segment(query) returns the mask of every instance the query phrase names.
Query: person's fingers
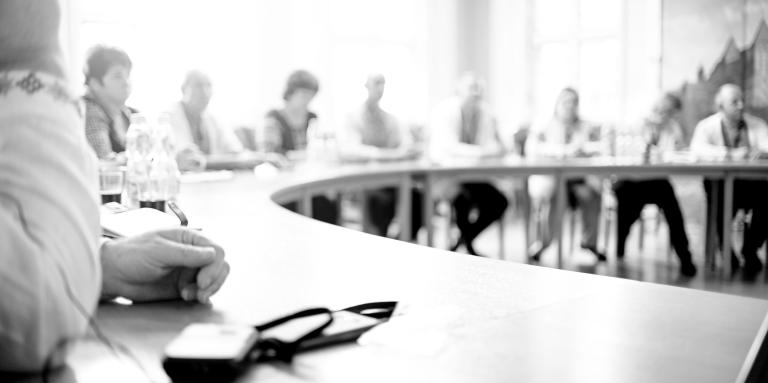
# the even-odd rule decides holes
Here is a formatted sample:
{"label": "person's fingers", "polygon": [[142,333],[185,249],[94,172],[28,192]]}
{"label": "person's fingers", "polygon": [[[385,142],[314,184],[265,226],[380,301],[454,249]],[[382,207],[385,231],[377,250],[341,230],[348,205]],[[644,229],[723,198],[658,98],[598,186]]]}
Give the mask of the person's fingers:
{"label": "person's fingers", "polygon": [[224,251],[222,247],[202,234],[198,231],[193,230],[186,228],[176,228],[172,229],[169,229],[158,231],[158,234],[167,239],[184,244],[199,246],[209,246],[214,248],[218,254],[222,257],[224,256]]}
{"label": "person's fingers", "polygon": [[186,301],[195,300],[199,289],[198,285],[196,284],[196,280],[199,269],[187,268],[182,268],[179,272],[176,284],[176,289],[180,297]]}
{"label": "person's fingers", "polygon": [[226,263],[223,259],[219,259],[219,260],[200,269],[196,277],[197,284],[201,289],[205,289],[211,285],[214,281],[221,270],[225,267]]}
{"label": "person's fingers", "polygon": [[225,262],[224,262],[218,272],[210,286],[206,288],[198,290],[198,300],[203,303],[207,303],[212,295],[216,293],[222,286],[226,279],[229,273],[230,269],[229,265]]}
{"label": "person's fingers", "polygon": [[165,266],[178,267],[201,268],[213,263],[224,258],[224,252],[221,247],[195,231],[187,229],[178,228],[174,229],[162,230],[155,233],[165,240],[161,242],[167,249],[163,249],[162,256],[159,260]]}
{"label": "person's fingers", "polygon": [[208,246],[198,246],[185,244],[169,240],[162,241],[165,248],[159,255],[158,261],[165,267],[176,267],[201,268],[213,263],[217,260],[221,258],[217,253],[215,248]]}
{"label": "person's fingers", "polygon": [[199,288],[193,283],[187,285],[180,289],[180,297],[185,301],[192,301],[197,300],[197,296],[199,295]]}

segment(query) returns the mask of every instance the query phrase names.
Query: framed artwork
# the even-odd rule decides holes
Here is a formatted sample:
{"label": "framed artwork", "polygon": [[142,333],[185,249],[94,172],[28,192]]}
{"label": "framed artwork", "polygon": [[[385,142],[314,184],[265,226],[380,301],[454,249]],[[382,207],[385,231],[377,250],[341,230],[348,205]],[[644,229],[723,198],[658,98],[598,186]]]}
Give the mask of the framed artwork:
{"label": "framed artwork", "polygon": [[714,97],[721,84],[732,83],[741,86],[744,91],[747,111],[768,120],[768,24],[768,0],[662,0],[662,55],[661,76],[663,89],[678,90],[684,105],[681,122],[690,136],[698,121],[715,112]]}

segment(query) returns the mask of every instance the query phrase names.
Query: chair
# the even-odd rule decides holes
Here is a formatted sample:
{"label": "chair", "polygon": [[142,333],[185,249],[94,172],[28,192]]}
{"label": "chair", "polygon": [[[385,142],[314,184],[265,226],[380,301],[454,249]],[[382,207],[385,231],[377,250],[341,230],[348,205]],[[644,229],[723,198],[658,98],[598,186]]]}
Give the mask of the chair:
{"label": "chair", "polygon": [[[441,200],[435,202],[436,206],[434,210],[437,216],[443,216],[448,219],[448,223],[445,229],[445,237],[447,240],[447,249],[458,239],[453,234],[453,229],[456,227],[455,222],[455,213],[449,200]],[[507,209],[501,217],[497,220],[499,233],[498,239],[499,243],[499,259],[504,260],[506,259],[505,243],[505,220],[507,216]]]}
{"label": "chair", "polygon": [[[603,247],[607,254],[610,247],[610,238],[615,236],[617,232],[617,202],[609,181],[608,183],[607,179],[603,186],[603,199],[601,217],[601,225],[603,228]],[[633,224],[634,229],[630,229],[630,236],[632,232],[638,232],[638,250],[641,254],[644,249],[646,222],[651,221],[655,221],[654,235],[657,234],[664,221],[663,213],[656,205],[648,204],[643,209],[639,217]],[[669,238],[667,241],[667,258],[671,257],[672,248]]]}

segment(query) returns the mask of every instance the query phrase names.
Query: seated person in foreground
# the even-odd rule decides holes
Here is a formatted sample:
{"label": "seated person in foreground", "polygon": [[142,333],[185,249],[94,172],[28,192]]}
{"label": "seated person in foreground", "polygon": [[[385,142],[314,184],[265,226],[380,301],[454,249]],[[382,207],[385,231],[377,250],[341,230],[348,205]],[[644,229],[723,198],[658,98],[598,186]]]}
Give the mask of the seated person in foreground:
{"label": "seated person in foreground", "polygon": [[59,42],[59,9],[57,0],[0,0],[0,78],[6,81],[0,97],[0,182],[3,186],[0,195],[0,279],[0,371],[21,372],[39,372],[65,364],[67,351],[85,333],[99,300],[121,296],[137,301],[177,299],[204,302],[221,287],[229,270],[222,248],[200,234],[190,230],[170,229],[117,240],[100,240],[99,210],[97,184],[97,160],[83,133],[83,121],[64,75]]}
{"label": "seated person in foreground", "polygon": [[[696,274],[696,268],[693,264],[685,227],[684,219],[673,188],[667,178],[651,179],[637,179],[627,178],[617,181],[613,186],[617,201],[617,222],[618,230],[617,235],[616,254],[619,259],[624,258],[626,239],[634,222],[639,218],[643,208],[647,204],[656,204],[663,212],[668,224],[671,243],[680,260],[680,273],[685,276],[691,277]],[[650,115],[644,122],[642,126],[642,135],[646,142],[646,155],[653,151],[672,151],[682,149],[685,145],[684,134],[681,127],[674,118],[681,109],[681,100],[671,93],[665,93],[656,103]]]}
{"label": "seated person in foreground", "polygon": [[[319,90],[319,83],[316,77],[306,70],[297,70],[290,74],[287,80],[283,94],[285,104],[283,108],[268,111],[265,118],[261,140],[261,146],[267,153],[276,153],[290,158],[293,153],[306,153],[308,145],[308,132],[310,125],[316,123],[317,114],[309,110],[309,106]],[[312,197],[312,216],[321,221],[334,224],[339,224],[340,208],[337,200],[324,195]],[[290,209],[296,211],[297,207],[295,203],[285,205]]]}
{"label": "seated person in foreground", "polygon": [[[431,123],[429,148],[432,159],[438,162],[449,162],[457,159],[475,161],[482,159],[497,158],[506,154],[497,130],[496,121],[488,106],[483,100],[483,84],[474,74],[465,74],[459,81],[457,96],[447,100],[436,109]],[[463,244],[469,254],[478,255],[473,245],[473,240],[495,221],[502,217],[508,205],[506,197],[492,184],[485,182],[466,182],[458,184],[453,182],[434,186],[435,192],[442,197],[450,199],[456,216],[456,223],[461,234],[456,243],[450,248],[454,252]]]}
{"label": "seated person in foreground", "polygon": [[232,130],[222,128],[208,110],[208,106],[212,96],[212,84],[210,78],[205,74],[199,71],[194,70],[187,73],[181,88],[182,92],[182,100],[175,104],[170,111],[171,135],[176,153],[176,159],[180,170],[201,170],[205,167],[206,156],[218,154],[232,154],[241,152],[244,148]]}
{"label": "seated person in foreground", "polygon": [[[354,161],[366,160],[377,161],[408,160],[414,158],[413,144],[410,133],[399,124],[395,117],[381,108],[380,101],[383,96],[385,87],[385,77],[378,73],[369,75],[365,85],[368,92],[368,97],[363,105],[350,115],[341,137],[340,151],[342,158]],[[396,212],[397,189],[393,187],[372,190],[367,190],[364,195],[368,218],[363,224],[364,231],[385,237]],[[411,238],[415,238],[421,225],[421,195],[417,189],[412,189]]]}
{"label": "seated person in foreground", "polygon": [[[738,160],[750,159],[768,153],[768,126],[765,121],[749,114],[744,111],[744,97],[740,86],[725,83],[719,90],[715,99],[716,113],[704,119],[697,124],[691,142],[691,150],[697,155],[708,158],[714,157]],[[742,208],[752,212],[751,221],[745,229],[742,251],[745,275],[753,275],[762,269],[762,264],[757,255],[757,251],[765,241],[768,233],[768,181],[755,179],[735,179],[733,187],[733,213]],[[723,227],[723,180],[704,179],[704,184],[708,205],[712,207],[713,189],[718,190],[716,220],[718,237],[722,239]],[[730,261],[737,267],[740,262],[733,252]]]}
{"label": "seated person in foreground", "polygon": [[[579,95],[574,88],[565,88],[558,95],[553,118],[548,121],[534,125],[526,144],[526,152],[529,156],[552,157],[562,159],[599,155],[603,145],[595,137],[595,127],[581,118],[579,114]],[[567,204],[573,209],[577,207],[582,210],[582,240],[581,247],[593,253],[598,261],[606,261],[605,255],[597,250],[598,225],[601,206],[601,180],[597,177],[589,177],[582,178],[571,178],[566,181]],[[549,229],[542,237],[542,243],[530,256],[531,260],[538,261],[542,253],[551,243],[553,238],[558,237],[562,223],[562,217],[556,216],[557,187],[552,176],[530,176],[529,181],[529,191],[535,204],[549,203]]]}
{"label": "seated person in foreground", "polygon": [[126,106],[125,103],[131,93],[130,76],[132,63],[128,55],[120,49],[102,46],[95,46],[89,53],[84,73],[87,91],[83,98],[85,106],[85,132],[89,143],[100,160],[106,160],[124,163],[125,159],[126,132],[130,124],[130,119],[135,110]]}

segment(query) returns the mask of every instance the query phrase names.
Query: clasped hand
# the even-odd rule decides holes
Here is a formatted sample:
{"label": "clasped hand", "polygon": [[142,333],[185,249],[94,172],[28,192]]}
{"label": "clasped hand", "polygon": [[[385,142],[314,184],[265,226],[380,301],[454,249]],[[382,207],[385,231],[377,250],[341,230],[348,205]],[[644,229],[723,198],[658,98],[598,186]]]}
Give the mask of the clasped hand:
{"label": "clasped hand", "polygon": [[181,298],[187,301],[209,302],[209,298],[222,286],[229,272],[229,266],[224,259],[224,249],[198,232],[187,229],[177,228],[149,232],[141,235],[105,242],[101,249],[101,257],[103,274],[102,291],[102,298],[124,297],[136,301],[146,301],[176,299]]}

